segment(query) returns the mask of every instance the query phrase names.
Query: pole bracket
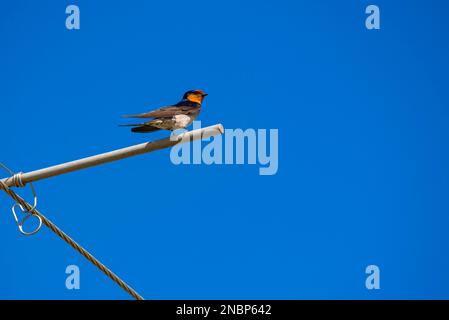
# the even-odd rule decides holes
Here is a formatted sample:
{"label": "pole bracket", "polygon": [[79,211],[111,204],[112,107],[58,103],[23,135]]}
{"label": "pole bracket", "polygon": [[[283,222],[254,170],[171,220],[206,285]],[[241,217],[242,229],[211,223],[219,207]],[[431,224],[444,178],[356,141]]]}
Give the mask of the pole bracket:
{"label": "pole bracket", "polygon": [[[43,221],[41,217],[33,213],[37,207],[38,199],[35,189],[32,183],[29,183],[33,196],[33,206],[29,208],[23,205],[18,201],[11,207],[11,210],[15,221],[20,233],[26,236],[30,236],[35,234],[41,229]],[[0,163],[0,167],[12,175],[12,176],[6,180],[11,179],[14,185],[21,187],[25,186],[21,179],[23,172],[15,173],[4,165]],[[36,218],[38,221],[38,226],[33,230],[29,232],[24,230],[24,225],[27,220],[32,217]],[[0,179],[0,185],[4,190],[9,189],[8,185]],[[24,216],[20,219],[17,210],[18,207]]]}

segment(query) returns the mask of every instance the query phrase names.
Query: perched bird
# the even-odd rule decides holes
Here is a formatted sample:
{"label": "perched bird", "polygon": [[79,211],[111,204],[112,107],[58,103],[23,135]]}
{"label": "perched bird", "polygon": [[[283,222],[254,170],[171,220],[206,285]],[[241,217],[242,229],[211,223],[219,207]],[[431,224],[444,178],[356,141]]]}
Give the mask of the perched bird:
{"label": "perched bird", "polygon": [[122,116],[128,118],[154,118],[151,120],[146,122],[134,124],[127,124],[121,126],[134,126],[131,130],[133,132],[143,133],[156,131],[161,129],[170,130],[182,129],[188,126],[196,119],[200,112],[203,99],[207,94],[201,90],[190,90],[185,93],[181,101],[173,105],[161,107],[160,109],[140,114],[128,115]]}

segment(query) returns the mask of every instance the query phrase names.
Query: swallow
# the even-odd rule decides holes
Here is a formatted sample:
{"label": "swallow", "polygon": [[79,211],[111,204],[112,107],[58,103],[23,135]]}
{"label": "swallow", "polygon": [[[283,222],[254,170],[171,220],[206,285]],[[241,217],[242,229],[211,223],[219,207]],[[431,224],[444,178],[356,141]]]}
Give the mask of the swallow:
{"label": "swallow", "polygon": [[182,100],[175,104],[159,108],[159,109],[144,113],[122,116],[126,118],[139,118],[141,119],[152,118],[152,120],[140,123],[132,124],[126,124],[121,126],[132,126],[131,132],[145,133],[157,131],[162,129],[171,131],[185,128],[191,124],[198,116],[200,112],[203,99],[208,94],[201,90],[190,90],[183,95]]}

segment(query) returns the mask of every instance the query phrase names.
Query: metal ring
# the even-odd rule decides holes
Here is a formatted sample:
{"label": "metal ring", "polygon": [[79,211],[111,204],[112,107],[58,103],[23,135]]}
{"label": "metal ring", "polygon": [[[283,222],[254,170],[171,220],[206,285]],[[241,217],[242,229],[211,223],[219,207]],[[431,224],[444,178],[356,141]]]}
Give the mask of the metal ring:
{"label": "metal ring", "polygon": [[[24,235],[28,236],[32,235],[36,233],[41,229],[42,225],[42,221],[41,217],[31,213],[19,203],[17,203],[12,206],[12,212],[16,223],[20,232]],[[38,228],[37,226],[35,230],[28,232],[24,231],[23,227],[26,220],[30,218],[30,217],[34,217],[38,219],[39,223]],[[20,209],[25,215],[21,220],[20,223],[16,211],[16,207],[19,207]]]}
{"label": "metal ring", "polygon": [[[11,209],[16,223],[20,232],[24,235],[28,236],[32,235],[36,233],[41,229],[42,225],[42,218],[39,216],[32,213],[37,208],[38,200],[37,195],[33,184],[30,181],[29,185],[33,195],[33,201],[34,199],[33,205],[30,209],[24,208],[21,204],[17,203],[14,204]],[[5,170],[12,175],[13,182],[16,186],[20,187],[24,187],[26,185],[21,181],[22,171],[16,174],[0,162],[0,166]],[[38,219],[39,223],[38,227],[34,230],[30,232],[24,231],[23,226],[27,219],[33,216]],[[20,222],[16,212],[16,207],[19,207],[20,209],[25,215]]]}

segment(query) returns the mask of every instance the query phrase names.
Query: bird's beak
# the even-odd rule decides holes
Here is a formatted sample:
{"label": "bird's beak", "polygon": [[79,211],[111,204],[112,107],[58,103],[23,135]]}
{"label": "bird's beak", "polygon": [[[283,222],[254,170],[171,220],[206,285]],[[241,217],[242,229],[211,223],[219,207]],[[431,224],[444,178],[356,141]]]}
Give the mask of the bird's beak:
{"label": "bird's beak", "polygon": [[204,97],[209,95],[207,93],[203,93],[202,96]]}

